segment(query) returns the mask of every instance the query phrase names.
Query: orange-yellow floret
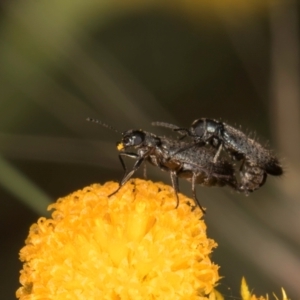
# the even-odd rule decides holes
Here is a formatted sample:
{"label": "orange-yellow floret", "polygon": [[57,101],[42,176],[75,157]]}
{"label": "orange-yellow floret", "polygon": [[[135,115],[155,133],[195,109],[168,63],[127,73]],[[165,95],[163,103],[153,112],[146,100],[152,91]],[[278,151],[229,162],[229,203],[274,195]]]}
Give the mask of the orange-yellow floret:
{"label": "orange-yellow floret", "polygon": [[32,225],[25,246],[21,251],[20,256],[24,264],[20,279],[22,285],[17,292],[17,297],[23,300],[52,299],[111,299],[116,300],[143,299],[209,299],[219,278],[217,266],[210,261],[210,254],[217,243],[206,237],[206,226],[201,218],[203,214],[199,208],[192,210],[193,201],[180,194],[180,203],[177,209],[173,188],[164,184],[136,179],[129,182],[114,195],[107,197],[118,188],[118,183],[110,182],[103,185],[95,184],[73,193],[48,207],[54,210],[51,219],[40,218],[36,224]]}

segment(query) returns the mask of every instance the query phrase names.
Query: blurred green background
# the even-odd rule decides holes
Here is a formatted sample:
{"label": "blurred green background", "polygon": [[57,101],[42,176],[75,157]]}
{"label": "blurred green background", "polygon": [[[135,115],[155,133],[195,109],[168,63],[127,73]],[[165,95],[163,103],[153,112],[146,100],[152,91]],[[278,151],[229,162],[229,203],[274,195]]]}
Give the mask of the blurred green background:
{"label": "blurred green background", "polygon": [[[24,244],[30,225],[43,215],[47,215],[46,206],[58,198],[92,183],[120,179],[123,174],[114,145],[121,137],[111,131],[86,121],[86,117],[95,117],[121,130],[140,128],[158,134],[168,134],[167,130],[150,126],[152,121],[165,121],[187,127],[195,118],[206,117],[220,119],[232,125],[241,126],[245,132],[254,132],[261,143],[274,149],[283,162],[285,175],[280,178],[269,178],[263,188],[248,197],[232,192],[226,188],[197,188],[198,197],[207,209],[208,234],[220,244],[212,259],[221,266],[220,273],[223,277],[219,288],[229,299],[239,299],[239,287],[242,276],[246,277],[249,285],[256,294],[280,294],[280,287],[284,287],[291,299],[300,299],[300,174],[299,31],[299,1],[199,0],[148,1],[62,0],[27,1],[1,1],[0,8],[0,176],[1,299],[14,299],[21,267],[17,254]],[[169,175],[149,166],[148,178],[170,183]],[[188,183],[180,181],[181,190],[191,196],[191,188]]]}

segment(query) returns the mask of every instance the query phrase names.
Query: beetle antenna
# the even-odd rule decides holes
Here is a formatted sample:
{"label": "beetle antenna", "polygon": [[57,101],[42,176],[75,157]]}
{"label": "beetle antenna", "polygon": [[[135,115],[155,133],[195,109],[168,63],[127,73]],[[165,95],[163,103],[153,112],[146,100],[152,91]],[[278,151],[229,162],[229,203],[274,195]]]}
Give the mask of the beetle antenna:
{"label": "beetle antenna", "polygon": [[107,124],[97,119],[92,118],[88,117],[86,120],[90,122],[96,123],[104,127],[116,132],[116,133],[120,133],[119,131],[110,125]]}
{"label": "beetle antenna", "polygon": [[184,136],[188,135],[188,130],[185,128],[178,127],[177,125],[172,124],[164,122],[156,121],[157,122],[152,122],[151,124],[152,126],[163,127],[168,128],[174,131],[174,132],[178,132],[180,134]]}
{"label": "beetle antenna", "polygon": [[151,124],[152,126],[163,127],[168,128],[174,130],[174,129],[178,129],[179,127],[176,125],[174,125],[169,123],[157,121],[156,122],[152,122]]}

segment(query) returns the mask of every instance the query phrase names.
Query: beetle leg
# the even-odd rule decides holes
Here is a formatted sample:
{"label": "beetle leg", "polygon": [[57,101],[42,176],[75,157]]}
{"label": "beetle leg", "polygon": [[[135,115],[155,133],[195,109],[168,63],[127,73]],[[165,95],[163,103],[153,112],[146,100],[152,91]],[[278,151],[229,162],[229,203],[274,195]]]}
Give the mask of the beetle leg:
{"label": "beetle leg", "polygon": [[170,171],[172,185],[173,187],[176,199],[176,207],[174,208],[178,208],[179,204],[179,198],[178,196],[179,190],[178,177],[176,172],[174,171]]}
{"label": "beetle leg", "polygon": [[197,177],[197,173],[193,173],[192,178],[192,192],[194,200],[196,204],[197,205],[198,205],[204,215],[206,213],[204,209],[201,205],[198,199],[197,200],[196,191],[196,182],[195,184]]}
{"label": "beetle leg", "polygon": [[222,143],[220,143],[220,145],[213,159],[213,163],[216,163],[219,156],[221,152],[222,148]]}
{"label": "beetle leg", "polygon": [[110,193],[109,197],[117,193],[121,188],[124,184],[126,184],[133,175],[138,169],[144,160],[146,158],[142,157],[139,157],[137,161],[135,163],[132,169],[129,173],[126,174],[126,170],[127,170],[124,162],[122,156],[126,156],[129,157],[134,158],[138,157],[138,155],[133,153],[128,153],[124,152],[119,154],[119,158],[124,169],[125,173],[123,177],[119,183],[119,185],[118,189],[111,194]]}

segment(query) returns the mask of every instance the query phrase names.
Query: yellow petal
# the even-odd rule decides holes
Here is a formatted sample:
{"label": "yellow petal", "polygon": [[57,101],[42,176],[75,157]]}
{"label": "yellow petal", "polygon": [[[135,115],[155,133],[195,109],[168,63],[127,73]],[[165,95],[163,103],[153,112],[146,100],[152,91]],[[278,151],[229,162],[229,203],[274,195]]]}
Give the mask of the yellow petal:
{"label": "yellow petal", "polygon": [[251,298],[251,294],[250,292],[245,278],[243,276],[241,284],[241,289],[240,293],[241,293],[242,300],[250,300]]}
{"label": "yellow petal", "polygon": [[212,293],[210,295],[209,300],[224,300],[224,298],[220,292],[218,292],[215,288]]}
{"label": "yellow petal", "polygon": [[281,291],[282,289],[283,300],[288,300],[285,290],[282,288]]}

